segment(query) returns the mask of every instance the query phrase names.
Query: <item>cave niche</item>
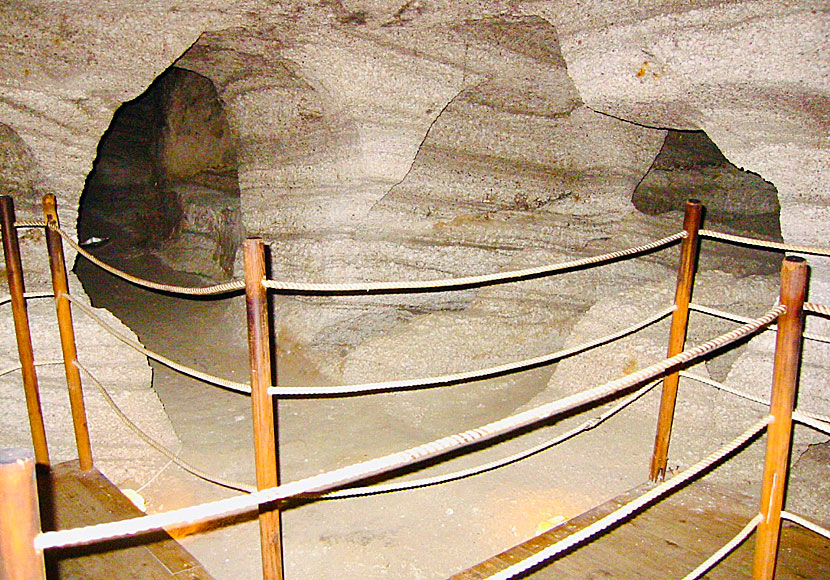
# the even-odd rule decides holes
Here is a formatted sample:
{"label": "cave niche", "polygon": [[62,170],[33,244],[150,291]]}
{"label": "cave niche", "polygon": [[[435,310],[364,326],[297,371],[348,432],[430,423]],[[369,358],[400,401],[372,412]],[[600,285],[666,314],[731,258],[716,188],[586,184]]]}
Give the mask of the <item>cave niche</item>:
{"label": "cave niche", "polygon": [[682,210],[685,200],[692,198],[700,200],[706,209],[706,223],[729,231],[781,242],[780,211],[777,188],[754,173],[742,170],[730,162],[704,131],[687,131],[669,130],[664,143],[652,166],[634,191],[632,202],[637,209],[649,215],[657,215],[675,210]]}
{"label": "cave niche", "polygon": [[212,279],[224,278],[232,274],[235,254],[242,235],[241,217],[235,141],[230,130],[222,103],[213,84],[208,78],[181,68],[171,67],[156,79],[143,94],[119,107],[98,148],[98,153],[81,198],[78,223],[79,239],[89,246],[105,246],[114,254],[152,254],[168,267]]}

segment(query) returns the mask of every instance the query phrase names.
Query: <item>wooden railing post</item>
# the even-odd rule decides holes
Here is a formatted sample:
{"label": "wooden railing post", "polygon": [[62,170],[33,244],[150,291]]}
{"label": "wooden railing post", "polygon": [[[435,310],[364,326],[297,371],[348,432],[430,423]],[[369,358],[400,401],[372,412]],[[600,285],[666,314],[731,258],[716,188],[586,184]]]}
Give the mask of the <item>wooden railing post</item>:
{"label": "wooden railing post", "polygon": [[40,520],[35,475],[35,461],[31,452],[23,449],[0,449],[0,580],[41,580],[46,579],[43,554],[34,548],[34,539],[40,531]]}
{"label": "wooden railing post", "polygon": [[[672,319],[667,357],[675,356],[684,350],[689,314],[689,309],[694,281],[699,245],[698,232],[701,224],[703,209],[701,203],[696,200],[688,200],[685,207],[684,230],[688,233],[681,243],[681,258],[678,272],[675,299],[675,309]],[[655,481],[665,476],[668,454],[679,380],[679,375],[676,371],[664,377],[657,429],[650,469],[650,480]]]}
{"label": "wooden railing post", "polygon": [[760,505],[762,520],[758,526],[754,559],[753,580],[773,580],[779,547],[781,520],[780,516],[785,496],[788,476],[792,433],[792,414],[797,389],[804,321],[803,312],[808,273],[808,267],[803,258],[787,257],[782,264],[780,300],[786,307],[786,312],[779,317],[778,322],[770,412],[772,419],[767,431],[767,446]]}
{"label": "wooden railing post", "polygon": [[[267,391],[272,382],[272,375],[267,290],[262,283],[266,276],[264,242],[258,238],[247,238],[244,244],[247,322],[251,375],[253,423],[257,488],[261,490],[279,485],[279,474],[275,417],[276,405]],[[262,567],[264,580],[282,580],[283,568],[281,526],[281,515],[277,505],[262,505],[259,510]]]}
{"label": "wooden railing post", "polygon": [[[57,313],[58,324],[74,430],[81,470],[92,470],[93,464],[80,372],[75,364],[77,354],[70,302],[66,295],[68,294],[68,281],[62,242],[60,234],[47,226],[45,231]],[[45,220],[48,225],[59,226],[55,195],[48,194],[43,197],[42,203]]]}
{"label": "wooden railing post", "polygon": [[10,294],[12,311],[27,408],[35,458],[38,464],[48,466],[50,462],[40,399],[26,302],[24,294],[25,290],[22,265],[17,231],[14,225],[15,215],[13,199],[9,196],[1,196],[0,201],[0,209],[2,213],[2,224],[3,248]]}

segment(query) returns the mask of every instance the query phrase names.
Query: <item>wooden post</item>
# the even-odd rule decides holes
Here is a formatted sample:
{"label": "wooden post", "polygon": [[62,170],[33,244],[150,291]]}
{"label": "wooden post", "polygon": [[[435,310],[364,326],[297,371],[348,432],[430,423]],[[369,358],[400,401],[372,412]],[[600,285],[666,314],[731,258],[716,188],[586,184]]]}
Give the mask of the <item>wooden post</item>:
{"label": "wooden post", "polygon": [[0,449],[0,580],[42,580],[46,579],[43,554],[34,549],[34,539],[40,531],[40,519],[35,477],[34,458],[30,451],[22,449]]}
{"label": "wooden post", "polygon": [[9,196],[1,196],[0,201],[0,209],[2,213],[2,225],[3,247],[18,351],[18,355],[21,365],[24,390],[35,457],[38,464],[48,466],[50,462],[41,406],[26,302],[24,294],[25,290],[22,265],[17,231],[14,225],[15,215],[13,199]]}
{"label": "wooden post", "polygon": [[[277,454],[277,440],[275,418],[275,403],[267,392],[272,380],[272,372],[270,346],[270,331],[268,321],[267,290],[262,283],[266,276],[264,242],[259,238],[247,238],[244,245],[247,320],[251,375],[253,421],[257,488],[261,490],[279,485],[279,474]],[[281,580],[283,576],[281,530],[281,515],[277,505],[260,506],[259,515],[263,580]]]}
{"label": "wooden post", "polygon": [[[61,235],[47,226],[45,230],[57,313],[57,317],[73,422],[74,431],[78,452],[80,466],[81,470],[92,470],[93,464],[81,379],[79,370],[75,365],[77,354],[70,302],[66,295],[68,291],[68,282]],[[47,225],[59,226],[55,196],[47,193],[42,201],[44,215]]]}
{"label": "wooden post", "polygon": [[[696,200],[688,200],[685,207],[684,230],[688,233],[681,243],[681,258],[678,272],[675,299],[675,309],[672,319],[667,357],[673,357],[684,350],[689,314],[689,309],[694,281],[699,245],[698,233],[702,219],[702,204]],[[679,380],[679,375],[676,371],[664,377],[657,429],[650,469],[650,480],[655,481],[664,477],[667,461]]]}
{"label": "wooden post", "polygon": [[760,512],[763,518],[758,527],[754,560],[753,580],[772,580],[774,576],[779,546],[781,520],[780,516],[785,496],[788,476],[792,433],[792,413],[797,389],[804,321],[803,308],[806,292],[808,268],[804,259],[796,257],[786,257],[782,265],[780,301],[788,310],[778,318],[778,323],[770,413],[773,418],[767,430],[767,450],[762,484]]}

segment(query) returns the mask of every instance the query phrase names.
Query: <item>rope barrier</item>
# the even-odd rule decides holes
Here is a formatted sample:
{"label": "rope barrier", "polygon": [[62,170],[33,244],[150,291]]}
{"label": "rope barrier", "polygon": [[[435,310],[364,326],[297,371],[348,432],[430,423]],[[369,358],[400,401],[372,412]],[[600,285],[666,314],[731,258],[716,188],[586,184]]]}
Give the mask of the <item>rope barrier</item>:
{"label": "rope barrier", "polygon": [[585,528],[543,549],[537,553],[501,571],[487,577],[488,580],[507,580],[527,571],[563,552],[585,541],[628,518],[656,500],[722,461],[726,457],[742,446],[766,428],[772,417],[767,416],[756,423],[731,442],[687,469],[670,480],[664,482]]}
{"label": "rope barrier", "polygon": [[758,525],[762,521],[763,517],[760,513],[755,516],[728,542],[720,549],[681,580],[697,580],[709,571],[713,567],[725,558],[750,536],[754,532]]}
{"label": "rope barrier", "polygon": [[684,377],[715,388],[747,400],[766,406],[770,404],[769,400],[746,393],[732,388],[722,383],[709,378],[686,371],[679,371],[680,377]]}
{"label": "rope barrier", "polygon": [[768,324],[787,309],[780,305],[755,321],[641,370],[604,384],[467,431],[459,433],[399,452],[313,476],[283,485],[254,492],[249,495],[230,498],[153,515],[73,529],[41,533],[35,540],[36,549],[42,549],[83,544],[117,537],[133,535],[160,528],[174,527],[222,517],[252,509],[259,505],[297,496],[323,492],[361,480],[399,469],[466,447],[487,441],[539,423],[578,407],[606,398],[735,341]]}
{"label": "rope barrier", "polygon": [[830,256],[830,249],[819,248],[815,247],[796,245],[763,240],[735,235],[704,229],[699,229],[699,235],[704,237],[744,245],[807,254]]}
{"label": "rope barrier", "polygon": [[416,281],[392,282],[330,283],[309,283],[285,282],[267,279],[262,284],[267,288],[282,292],[312,293],[317,294],[384,293],[423,291],[437,291],[484,286],[529,279],[552,274],[558,272],[615,260],[624,257],[628,257],[660,249],[687,236],[687,232],[683,231],[650,243],[601,255],[555,264],[546,265],[519,270],[459,278]]}
{"label": "rope barrier", "polygon": [[787,511],[781,511],[781,518],[791,521],[808,529],[813,532],[830,540],[830,530],[802,517]]}
{"label": "rope barrier", "polygon": [[[52,297],[55,295],[51,292],[28,292],[23,294],[24,299],[32,299],[48,297]],[[2,305],[11,302],[13,296],[9,295],[0,296],[0,305]]]}
{"label": "rope barrier", "polygon": [[830,316],[830,306],[818,304],[810,303],[804,303],[803,308],[808,311],[822,315],[826,316]]}
{"label": "rope barrier", "polygon": [[120,408],[100,381],[83,365],[76,359],[73,364],[87,376],[97,388],[108,405],[123,423],[131,430],[145,443],[166,457],[182,469],[201,479],[211,483],[235,490],[249,493],[255,489],[253,486],[210,475],[186,462],[148,435],[131,420]]}
{"label": "rope barrier", "polygon": [[28,220],[18,220],[14,222],[14,227],[19,229],[24,228],[30,228],[47,227],[46,221]]}
{"label": "rope barrier", "polygon": [[510,374],[546,365],[619,339],[657,322],[675,311],[675,306],[671,306],[642,321],[614,333],[580,345],[532,358],[478,370],[468,371],[434,377],[400,380],[349,385],[310,387],[292,387],[272,386],[267,389],[268,394],[274,396],[283,396],[345,395],[372,392],[387,392],[397,390],[420,388],[433,388]]}
{"label": "rope barrier", "polygon": [[130,274],[112,266],[101,260],[86,250],[59,227],[48,225],[49,228],[59,233],[64,240],[78,253],[97,266],[118,277],[139,286],[150,289],[169,293],[200,296],[213,296],[232,293],[244,290],[245,284],[243,280],[234,280],[204,287],[188,287],[154,282]]}
{"label": "rope barrier", "polygon": [[[753,319],[735,314],[693,303],[689,303],[689,308],[694,311],[712,316],[729,320],[736,322],[740,322],[744,323]],[[802,334],[803,338],[820,342],[830,343],[830,337],[804,332]],[[827,308],[814,305],[808,303],[804,303],[804,310],[811,310],[815,312],[821,312],[807,307],[820,308]],[[775,330],[778,325],[772,325],[766,330]]]}
{"label": "rope barrier", "polygon": [[581,433],[595,428],[640,398],[655,387],[661,381],[655,381],[648,384],[624,398],[621,402],[605,412],[554,438],[510,456],[467,469],[433,477],[401,482],[346,489],[330,492],[318,497],[322,499],[338,499],[409,490],[456,481],[497,469],[517,462],[532,456],[557,445]]}
{"label": "rope barrier", "polygon": [[117,339],[144,355],[177,371],[207,383],[250,395],[251,390],[250,385],[223,379],[178,363],[145,347],[138,342],[129,337],[125,336],[95,314],[90,307],[71,294],[66,294],[67,298],[80,310],[98,324],[107,332]]}
{"label": "rope barrier", "polygon": [[818,419],[810,413],[794,410],[792,416],[794,420],[830,435],[830,418],[824,417],[824,420]]}
{"label": "rope barrier", "polygon": [[[685,371],[680,371],[679,375],[716,388],[739,397],[768,407],[770,404],[770,400],[752,395],[745,392],[734,389],[722,383],[709,378]],[[830,416],[795,409],[793,412],[793,419],[798,420],[819,430],[823,431],[830,428]],[[810,423],[813,421],[817,421],[829,424],[825,426],[815,426]]]}

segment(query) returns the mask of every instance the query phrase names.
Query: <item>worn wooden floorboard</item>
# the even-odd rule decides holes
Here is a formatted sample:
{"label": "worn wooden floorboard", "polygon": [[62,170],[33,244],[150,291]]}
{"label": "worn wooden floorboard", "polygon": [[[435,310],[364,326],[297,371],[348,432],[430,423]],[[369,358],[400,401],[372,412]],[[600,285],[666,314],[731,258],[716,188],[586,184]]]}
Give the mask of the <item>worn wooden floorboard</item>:
{"label": "worn wooden floorboard", "polygon": [[[579,549],[565,554],[545,565],[516,578],[539,580],[659,579],[668,580],[685,576],[734,536],[758,511],[758,498],[741,495],[703,482],[699,482],[675,493],[612,531],[606,533]],[[454,576],[449,580],[481,580],[589,525],[647,490],[650,486],[644,485],[571,520],[560,526]],[[830,541],[799,526],[785,522],[782,533],[782,547],[776,576],[777,580],[830,579]],[[704,577],[713,580],[750,579],[755,540],[753,536]]]}
{"label": "worn wooden floorboard", "polygon": [[[47,577],[51,580],[108,579],[160,580],[174,578],[181,580],[210,580],[211,578],[198,562],[165,532],[99,544],[47,551]],[[38,473],[38,484],[41,507],[42,526],[44,530],[69,528],[117,520],[143,515],[117,488],[95,469],[89,472],[80,471],[77,461],[56,465],[47,473]]]}

